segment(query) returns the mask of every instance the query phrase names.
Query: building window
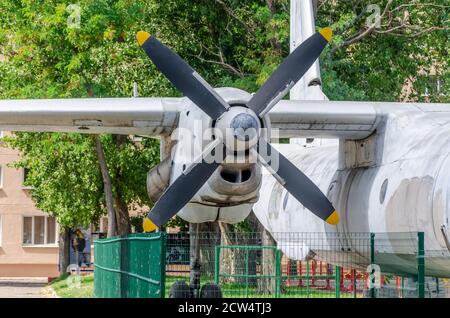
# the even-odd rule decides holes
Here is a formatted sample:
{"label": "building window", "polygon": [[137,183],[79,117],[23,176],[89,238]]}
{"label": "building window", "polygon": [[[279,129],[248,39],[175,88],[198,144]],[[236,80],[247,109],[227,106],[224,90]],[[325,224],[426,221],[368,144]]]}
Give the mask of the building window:
{"label": "building window", "polygon": [[57,242],[56,238],[57,228],[57,224],[55,218],[50,216],[25,216],[23,219],[23,245],[37,245],[56,244]]}
{"label": "building window", "polygon": [[24,184],[26,183],[26,182],[29,175],[29,169],[27,168],[23,168],[22,181],[22,188],[25,189],[32,189],[32,187]]}

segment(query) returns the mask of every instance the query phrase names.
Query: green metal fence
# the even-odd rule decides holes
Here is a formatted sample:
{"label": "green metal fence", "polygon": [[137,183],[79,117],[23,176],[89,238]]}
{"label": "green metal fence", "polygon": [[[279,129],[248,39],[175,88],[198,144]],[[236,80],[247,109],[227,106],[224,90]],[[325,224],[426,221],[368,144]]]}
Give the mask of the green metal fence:
{"label": "green metal fence", "polygon": [[225,233],[213,232],[167,234],[163,233],[137,234],[95,241],[95,283],[94,292],[97,297],[169,297],[171,289],[175,282],[183,281],[191,296],[200,297],[204,286],[214,284],[220,287],[222,297],[255,298],[259,297],[292,298],[296,297],[309,298],[325,297],[330,298],[381,298],[442,297],[445,280],[425,276],[428,263],[450,259],[450,254],[439,251],[431,252],[424,249],[424,233],[276,233],[260,232],[256,233],[238,232]]}
{"label": "green metal fence", "polygon": [[102,239],[94,241],[94,293],[96,297],[107,298],[159,298],[164,297],[165,287],[166,233],[154,233],[152,234],[134,234],[106,239]]}
{"label": "green metal fence", "polygon": [[[282,278],[281,271],[281,263],[282,253],[274,246],[255,246],[251,245],[235,246],[223,246],[219,245],[215,247],[215,265],[214,280],[215,284],[220,285],[222,280],[227,281],[240,281],[242,286],[236,286],[223,284],[222,292],[226,294],[235,294],[232,296],[236,296],[239,294],[246,298],[259,296],[255,284],[256,281],[267,283],[273,281],[273,287],[274,295],[276,298],[280,297],[281,289],[281,282]],[[274,266],[270,267],[268,272],[261,271],[259,272],[250,270],[251,264],[254,261],[255,251],[268,251],[275,256]],[[234,274],[221,271],[221,259],[224,260],[224,254],[231,253],[231,255],[242,255],[244,263],[242,273],[234,273]],[[243,253],[238,253],[239,250]]]}
{"label": "green metal fence", "polygon": [[[300,297],[307,298],[326,297],[330,298],[395,297],[424,297],[425,275],[424,238],[422,233],[271,233],[213,233],[185,233],[169,234],[167,242],[167,258],[166,269],[167,279],[166,298],[174,281],[184,281],[190,284],[192,256],[197,255],[198,270],[201,284],[214,283],[220,287],[223,297],[241,297],[245,298],[268,297]],[[196,247],[190,243],[196,242]]]}

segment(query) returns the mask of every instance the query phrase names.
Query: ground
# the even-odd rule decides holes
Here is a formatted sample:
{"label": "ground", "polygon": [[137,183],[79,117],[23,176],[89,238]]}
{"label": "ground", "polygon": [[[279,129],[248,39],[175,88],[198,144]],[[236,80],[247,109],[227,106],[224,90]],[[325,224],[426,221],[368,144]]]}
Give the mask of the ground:
{"label": "ground", "polygon": [[93,297],[94,281],[94,276],[91,274],[81,276],[81,280],[78,285],[77,281],[73,281],[69,275],[64,275],[58,278],[52,282],[49,286],[54,292],[58,297],[65,298],[89,298]]}
{"label": "ground", "polygon": [[[83,276],[79,285],[71,288],[70,285],[70,276],[65,275],[52,282],[49,286],[57,297],[68,298],[87,298],[94,297],[93,293],[94,287],[94,278],[92,274]],[[334,298],[335,294],[334,291],[326,291],[304,287],[290,287],[292,288],[283,287],[280,297],[318,298]],[[221,286],[224,297],[231,297],[246,298],[271,297],[271,295],[262,295],[256,292],[255,288],[250,288],[247,290],[242,286],[229,283]],[[168,276],[166,279],[165,290],[165,297],[168,297],[171,285],[177,280],[182,280],[187,281],[188,277],[172,277]],[[341,293],[340,297],[347,298],[353,297],[353,293]],[[358,293],[357,298],[362,297],[362,293]],[[204,283],[209,280],[203,279]]]}
{"label": "ground", "polygon": [[53,297],[52,292],[45,288],[47,284],[46,280],[32,278],[26,279],[13,279],[0,279],[0,298],[32,298]]}

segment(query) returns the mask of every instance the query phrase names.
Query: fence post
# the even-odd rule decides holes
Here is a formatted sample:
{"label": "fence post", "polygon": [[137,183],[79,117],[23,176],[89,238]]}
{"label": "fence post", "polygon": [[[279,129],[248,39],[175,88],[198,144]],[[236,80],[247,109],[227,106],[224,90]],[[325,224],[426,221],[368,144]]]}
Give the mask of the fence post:
{"label": "fence post", "polygon": [[249,289],[248,291],[249,285],[249,276],[248,278],[249,272],[249,250],[248,246],[245,246],[245,253],[246,251],[245,258],[245,285],[246,283],[245,292],[246,298],[248,298],[248,297]]}
{"label": "fence post", "polygon": [[[370,259],[371,265],[374,265],[375,263],[375,233],[370,233]],[[375,275],[371,275],[373,274],[373,266],[371,270],[372,272],[372,273],[369,274],[370,280],[371,278],[370,291],[370,298],[376,298],[376,293],[374,285],[375,281]]]}
{"label": "fence post", "polygon": [[424,298],[425,296],[425,261],[424,240],[424,232],[418,232],[418,243],[417,264],[417,269],[418,273],[417,280],[418,298]]}
{"label": "fence post", "polygon": [[404,277],[402,274],[401,279],[401,297],[404,298],[404,285],[405,287],[404,282]]}
{"label": "fence post", "polygon": [[[123,298],[124,298],[125,295],[124,294],[123,281],[122,283],[124,276],[123,277],[122,253],[122,248],[123,240],[119,240],[117,243],[118,255],[117,253],[119,269],[118,276],[118,283],[119,287],[117,293],[118,291],[118,296],[116,297]],[[119,237],[121,238],[122,237],[118,236]]]}
{"label": "fence post", "polygon": [[[100,259],[97,240],[94,240],[94,261],[98,263]],[[99,294],[100,288],[99,290],[100,279],[94,279],[94,297],[97,298],[100,296]],[[94,277],[100,277],[99,270],[95,264],[94,265]]]}
{"label": "fence post", "polygon": [[160,257],[161,262],[160,269],[161,267],[160,284],[160,298],[165,298],[165,293],[166,273],[166,264],[167,244],[167,233],[165,232],[161,232],[160,236],[161,248],[161,259]]}
{"label": "fence post", "polygon": [[336,298],[340,298],[340,287],[341,275],[341,271],[339,266],[335,266],[335,296]]}
{"label": "fence post", "polygon": [[221,246],[220,245],[216,245],[215,248],[215,268],[214,281],[217,286],[219,284],[220,266],[220,250]]}
{"label": "fence post", "polygon": [[281,277],[282,273],[281,268],[281,250],[276,249],[275,251],[276,255],[276,278],[276,291],[275,296],[276,298],[280,298],[281,290],[281,281],[282,281]]}
{"label": "fence post", "polygon": [[307,296],[309,299],[310,295],[310,260],[306,261],[306,276],[307,292]]}

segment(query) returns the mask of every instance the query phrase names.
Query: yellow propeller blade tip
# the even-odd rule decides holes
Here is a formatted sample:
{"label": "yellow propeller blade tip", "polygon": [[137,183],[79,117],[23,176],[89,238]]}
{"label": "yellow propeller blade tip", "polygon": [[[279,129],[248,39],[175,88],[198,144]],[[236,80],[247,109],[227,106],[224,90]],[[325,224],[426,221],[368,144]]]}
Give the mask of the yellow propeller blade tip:
{"label": "yellow propeller blade tip", "polygon": [[150,219],[146,217],[143,222],[143,228],[145,232],[152,232],[156,230],[157,228],[157,227]]}
{"label": "yellow propeller blade tip", "polygon": [[327,223],[333,225],[337,225],[339,222],[339,215],[337,211],[334,211],[326,220]]}
{"label": "yellow propeller blade tip", "polygon": [[326,27],[321,29],[320,28],[319,33],[328,41],[326,42],[330,42],[332,35],[332,29],[330,27]]}
{"label": "yellow propeller blade tip", "polygon": [[138,42],[141,47],[150,36],[150,34],[144,31],[139,31],[136,36]]}

